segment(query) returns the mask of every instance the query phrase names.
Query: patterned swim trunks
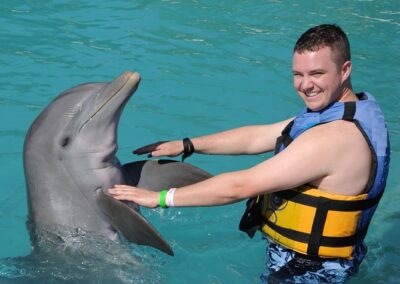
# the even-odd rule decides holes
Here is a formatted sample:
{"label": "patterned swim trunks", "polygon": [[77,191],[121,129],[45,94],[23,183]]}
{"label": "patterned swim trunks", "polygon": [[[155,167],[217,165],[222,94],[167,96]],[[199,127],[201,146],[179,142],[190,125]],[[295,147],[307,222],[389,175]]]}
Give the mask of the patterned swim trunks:
{"label": "patterned swim trunks", "polygon": [[277,244],[269,243],[266,250],[267,254],[267,271],[260,276],[261,283],[267,283],[271,284],[276,283],[344,283],[349,277],[357,272],[360,264],[367,252],[366,244],[362,243],[356,247],[354,256],[351,260],[336,258],[338,259],[322,259],[320,258],[307,256],[284,248]]}

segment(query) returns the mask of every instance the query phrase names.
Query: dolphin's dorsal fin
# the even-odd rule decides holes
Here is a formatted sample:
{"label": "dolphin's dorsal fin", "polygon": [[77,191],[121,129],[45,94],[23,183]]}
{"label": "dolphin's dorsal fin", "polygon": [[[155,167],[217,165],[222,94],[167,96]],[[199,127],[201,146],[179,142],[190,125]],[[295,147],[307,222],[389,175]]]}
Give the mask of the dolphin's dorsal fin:
{"label": "dolphin's dorsal fin", "polygon": [[174,255],[173,251],[169,244],[143,216],[137,211],[130,207],[126,204],[106,194],[102,190],[98,190],[97,195],[97,201],[100,208],[111,224],[129,241],[141,245],[151,246],[160,250],[171,256]]}

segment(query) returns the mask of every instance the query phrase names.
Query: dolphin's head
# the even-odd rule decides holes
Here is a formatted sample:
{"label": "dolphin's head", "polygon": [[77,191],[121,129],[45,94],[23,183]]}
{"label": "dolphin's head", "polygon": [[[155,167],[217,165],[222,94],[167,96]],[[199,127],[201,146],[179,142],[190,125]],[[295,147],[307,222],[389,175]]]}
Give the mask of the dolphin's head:
{"label": "dolphin's head", "polygon": [[56,142],[61,147],[67,150],[70,147],[75,147],[74,151],[81,154],[100,153],[107,154],[105,160],[109,155],[111,159],[116,151],[116,139],[118,124],[121,114],[126,103],[137,88],[141,77],[136,73],[126,72],[110,83],[98,83],[81,85],[68,91],[59,97],[60,102],[56,102],[68,107],[63,114],[67,123],[62,123],[65,128],[63,132],[57,132],[59,136]]}
{"label": "dolphin's head", "polygon": [[[54,175],[64,172],[64,176],[69,175],[71,180],[78,176],[78,181],[88,183],[83,185],[76,185],[80,188],[87,187],[91,188],[95,187],[103,188],[122,181],[122,175],[120,171],[120,164],[115,156],[117,149],[117,127],[123,109],[126,103],[137,88],[141,78],[138,73],[125,72],[110,83],[93,83],[83,84],[72,88],[59,95],[38,117],[32,125],[25,140],[24,157],[26,177],[35,177],[35,185],[41,178],[41,183],[60,179]],[[46,172],[39,169],[42,163],[46,163]],[[93,176],[84,179],[80,176],[86,173]]]}

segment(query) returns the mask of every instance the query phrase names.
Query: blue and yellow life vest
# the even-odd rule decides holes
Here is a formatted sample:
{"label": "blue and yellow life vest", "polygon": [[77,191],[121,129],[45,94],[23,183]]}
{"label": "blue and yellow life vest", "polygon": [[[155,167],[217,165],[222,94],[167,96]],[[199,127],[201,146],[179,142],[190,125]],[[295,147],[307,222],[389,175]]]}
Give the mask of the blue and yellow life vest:
{"label": "blue and yellow life vest", "polygon": [[[248,208],[241,221],[240,229],[248,232],[250,236],[254,235],[254,228],[258,227],[273,241],[285,247],[304,254],[326,258],[352,258],[353,248],[365,238],[371,219],[385,188],[390,157],[390,150],[387,130],[382,112],[371,94],[363,93],[357,95],[360,99],[355,102],[337,102],[318,112],[309,112],[306,108],[286,127],[277,141],[275,152],[278,153],[284,150],[291,142],[308,129],[314,126],[338,120],[344,120],[353,122],[361,132],[368,143],[372,156],[370,176],[364,193],[356,196],[348,196],[328,193],[307,185],[294,189],[277,192],[260,196],[249,201]],[[262,212],[259,217],[254,211]]]}

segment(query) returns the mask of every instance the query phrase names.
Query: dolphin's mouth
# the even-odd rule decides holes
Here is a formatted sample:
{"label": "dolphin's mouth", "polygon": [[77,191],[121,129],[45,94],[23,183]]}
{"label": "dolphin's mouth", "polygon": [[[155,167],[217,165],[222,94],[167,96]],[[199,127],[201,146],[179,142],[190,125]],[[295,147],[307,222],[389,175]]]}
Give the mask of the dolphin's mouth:
{"label": "dolphin's mouth", "polygon": [[104,99],[93,113],[89,117],[89,118],[84,121],[79,129],[79,133],[83,129],[85,125],[89,122],[99,113],[112,101],[120,94],[125,94],[125,97],[121,101],[121,102],[117,108],[124,104],[131,96],[137,88],[140,81],[140,76],[138,73],[134,73],[129,71],[125,72],[116,79],[107,85],[98,95],[102,98],[104,97]]}

